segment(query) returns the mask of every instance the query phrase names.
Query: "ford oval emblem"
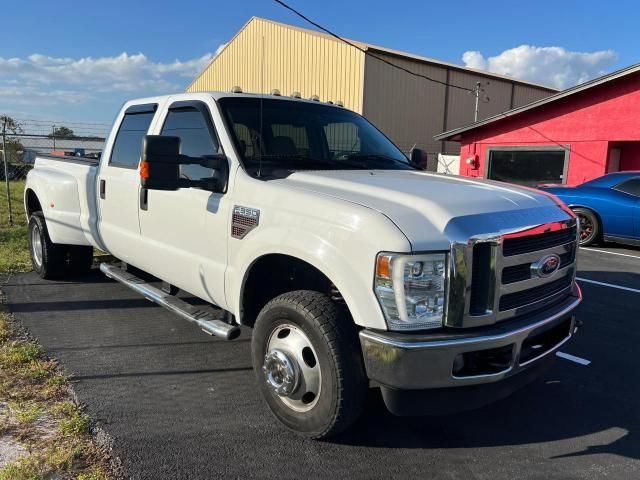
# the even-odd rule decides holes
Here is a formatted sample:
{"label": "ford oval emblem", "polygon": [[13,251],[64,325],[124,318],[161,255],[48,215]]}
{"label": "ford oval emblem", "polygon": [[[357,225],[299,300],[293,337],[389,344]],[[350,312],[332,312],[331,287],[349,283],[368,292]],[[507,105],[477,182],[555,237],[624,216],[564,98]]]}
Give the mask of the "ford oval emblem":
{"label": "ford oval emblem", "polygon": [[551,254],[544,257],[538,261],[531,264],[531,272],[536,276],[544,278],[552,275],[559,269],[560,265],[560,257],[555,254]]}

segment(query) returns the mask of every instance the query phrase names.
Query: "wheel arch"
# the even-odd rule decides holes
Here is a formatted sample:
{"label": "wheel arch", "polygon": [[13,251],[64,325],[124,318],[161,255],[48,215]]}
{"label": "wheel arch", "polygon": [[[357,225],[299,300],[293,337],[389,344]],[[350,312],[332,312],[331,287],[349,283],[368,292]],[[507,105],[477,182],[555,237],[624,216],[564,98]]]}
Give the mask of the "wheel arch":
{"label": "wheel arch", "polygon": [[598,226],[601,228],[599,234],[601,238],[605,233],[605,225],[601,216],[594,208],[589,206],[578,203],[571,203],[567,205],[572,211],[577,208],[587,210],[593,213],[596,218],[598,222]]}
{"label": "wheel arch", "polygon": [[345,305],[349,311],[347,303],[338,288],[328,275],[323,272],[321,268],[305,260],[290,254],[280,253],[267,253],[256,258],[248,267],[245,272],[240,290],[240,303],[239,318],[242,325],[253,326],[260,310],[273,298],[283,293],[296,290],[312,290],[327,294],[333,301]]}
{"label": "wheel arch", "polygon": [[28,219],[32,214],[38,211],[42,211],[42,206],[40,201],[35,191],[31,188],[26,188],[24,195],[24,201],[25,211]]}

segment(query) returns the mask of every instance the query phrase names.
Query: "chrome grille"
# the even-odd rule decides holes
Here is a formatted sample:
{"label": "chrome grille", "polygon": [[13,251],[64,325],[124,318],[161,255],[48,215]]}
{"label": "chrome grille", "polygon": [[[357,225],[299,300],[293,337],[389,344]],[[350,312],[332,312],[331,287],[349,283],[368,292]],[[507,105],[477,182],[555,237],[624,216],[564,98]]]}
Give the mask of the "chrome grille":
{"label": "chrome grille", "polygon": [[[494,235],[471,239],[465,243],[453,244],[450,267],[454,274],[450,282],[450,300],[445,325],[456,327],[472,327],[492,324],[543,308],[562,299],[571,294],[576,272],[577,224],[575,218],[564,220],[509,231]],[[541,272],[531,266],[550,256],[559,258],[559,268],[549,276],[540,276]],[[464,299],[464,309],[452,303]]]}
{"label": "chrome grille", "polygon": [[509,256],[532,252],[572,242],[576,237],[576,227],[523,236],[519,235],[511,238],[504,239],[503,246],[503,256]]}

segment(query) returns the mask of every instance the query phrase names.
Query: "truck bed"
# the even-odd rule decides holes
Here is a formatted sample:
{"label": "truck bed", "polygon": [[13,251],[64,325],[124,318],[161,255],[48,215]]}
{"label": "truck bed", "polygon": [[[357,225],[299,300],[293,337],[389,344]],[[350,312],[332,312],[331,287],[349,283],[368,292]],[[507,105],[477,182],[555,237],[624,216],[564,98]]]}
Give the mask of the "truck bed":
{"label": "truck bed", "polygon": [[42,154],[35,157],[34,167],[28,174],[25,190],[25,200],[28,213],[30,210],[29,201],[30,192],[37,193],[38,201],[47,220],[49,234],[53,243],[100,246],[97,233],[97,221],[98,217],[96,184],[99,160],[85,157],[70,157]]}

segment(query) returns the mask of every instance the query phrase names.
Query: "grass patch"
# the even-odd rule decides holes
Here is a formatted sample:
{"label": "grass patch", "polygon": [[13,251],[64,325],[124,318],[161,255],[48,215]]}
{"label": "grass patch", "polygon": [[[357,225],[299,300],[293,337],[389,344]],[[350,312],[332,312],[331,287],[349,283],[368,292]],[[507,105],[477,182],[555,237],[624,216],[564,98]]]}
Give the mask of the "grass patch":
{"label": "grass patch", "polygon": [[69,385],[63,374],[58,369],[56,363],[43,357],[41,349],[36,343],[19,334],[7,314],[0,310],[0,402],[7,407],[0,411],[0,433],[11,436],[21,442],[27,449],[29,453],[0,469],[0,480],[17,480],[57,478],[62,479],[108,480],[112,477],[106,454],[96,446],[90,434],[90,421],[82,409],[71,400]]}
{"label": "grass patch", "polygon": [[9,220],[8,215],[9,211],[4,180],[0,184],[0,273],[11,273],[31,270],[31,264],[28,250],[27,235],[27,221],[25,215],[23,200],[23,196],[25,181],[9,181],[10,188],[13,219],[13,226],[9,226]]}
{"label": "grass patch", "polygon": [[[96,446],[90,434],[90,421],[81,408],[72,401],[68,382],[53,360],[44,358],[39,344],[27,339],[16,328],[0,303],[0,406],[0,434],[10,436],[24,445],[29,453],[0,469],[0,480],[64,479],[105,480],[112,478],[107,455]],[[27,239],[27,227],[22,198],[25,181],[11,181],[10,185],[12,202],[13,226],[9,226],[7,201],[4,183],[0,183],[0,274],[12,273],[31,270]]]}

